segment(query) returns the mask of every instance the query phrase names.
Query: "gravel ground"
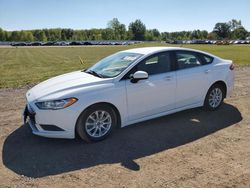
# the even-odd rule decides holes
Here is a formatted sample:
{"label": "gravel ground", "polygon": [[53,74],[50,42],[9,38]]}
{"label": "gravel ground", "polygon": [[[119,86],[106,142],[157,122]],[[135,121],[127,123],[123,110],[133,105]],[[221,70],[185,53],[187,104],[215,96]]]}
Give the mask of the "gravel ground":
{"label": "gravel ground", "polygon": [[130,187],[245,187],[250,187],[250,87],[250,67],[239,67],[236,71],[236,80],[234,93],[231,98],[225,100],[225,104],[216,112],[207,112],[200,108],[185,111],[130,126],[126,128],[116,130],[108,139],[98,143],[88,144],[78,139],[72,140],[42,138],[32,135],[27,125],[22,125],[21,113],[25,103],[24,93],[28,90],[24,88],[14,89],[0,89],[0,143],[2,160],[0,160],[0,187]]}

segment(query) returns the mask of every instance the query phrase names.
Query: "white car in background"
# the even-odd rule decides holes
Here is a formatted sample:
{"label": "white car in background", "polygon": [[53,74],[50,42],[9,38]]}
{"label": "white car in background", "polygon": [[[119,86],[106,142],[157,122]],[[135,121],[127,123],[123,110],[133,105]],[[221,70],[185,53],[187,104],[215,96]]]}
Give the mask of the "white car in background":
{"label": "white car in background", "polygon": [[231,60],[225,60],[210,54],[200,51],[185,48],[161,47],[148,47],[127,50],[116,53],[101,60],[87,70],[74,72],[62,75],[52,78],[37,85],[28,91],[26,95],[27,103],[24,113],[25,123],[27,118],[33,133],[40,136],[58,138],[75,138],[76,134],[86,141],[99,141],[107,137],[115,126],[123,127],[135,123],[177,112],[183,110],[203,106],[209,110],[216,110],[223,103],[223,99],[231,94],[234,83],[234,66]]}

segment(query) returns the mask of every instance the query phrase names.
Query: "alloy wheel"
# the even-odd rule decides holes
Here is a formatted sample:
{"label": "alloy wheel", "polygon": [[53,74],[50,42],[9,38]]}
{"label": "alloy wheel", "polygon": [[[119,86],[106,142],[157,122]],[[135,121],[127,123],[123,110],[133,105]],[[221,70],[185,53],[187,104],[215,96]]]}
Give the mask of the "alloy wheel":
{"label": "alloy wheel", "polygon": [[97,138],[104,136],[110,129],[112,124],[112,120],[111,115],[106,111],[102,110],[98,110],[96,111],[95,111],[88,116],[85,123],[85,129],[87,133],[89,136]]}

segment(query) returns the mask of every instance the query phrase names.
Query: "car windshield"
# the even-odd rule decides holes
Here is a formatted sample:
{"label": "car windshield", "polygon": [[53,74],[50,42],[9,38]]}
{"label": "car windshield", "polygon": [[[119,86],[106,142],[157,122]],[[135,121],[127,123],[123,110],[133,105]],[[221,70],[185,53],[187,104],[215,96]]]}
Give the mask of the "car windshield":
{"label": "car windshield", "polygon": [[122,72],[137,59],[143,55],[138,53],[123,52],[119,52],[105,58],[101,60],[91,67],[84,72],[86,72],[95,75],[99,75],[99,77],[106,78],[110,78],[114,77],[118,75]]}

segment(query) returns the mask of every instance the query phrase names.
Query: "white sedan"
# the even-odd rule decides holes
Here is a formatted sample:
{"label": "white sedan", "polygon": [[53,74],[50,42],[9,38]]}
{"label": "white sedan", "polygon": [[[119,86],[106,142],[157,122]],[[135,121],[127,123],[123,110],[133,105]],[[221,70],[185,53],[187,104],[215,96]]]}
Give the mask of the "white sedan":
{"label": "white sedan", "polygon": [[25,123],[27,119],[33,133],[40,136],[58,138],[75,138],[76,134],[86,141],[99,141],[107,137],[112,131],[114,127],[123,127],[135,123],[155,118],[187,109],[203,106],[209,110],[216,110],[223,103],[223,99],[231,94],[234,83],[234,66],[231,60],[225,60],[205,52],[183,48],[161,47],[149,47],[126,50],[116,53],[105,58],[86,70],[73,72],[52,78],[37,85],[28,91],[26,95],[27,103],[24,113]]}

